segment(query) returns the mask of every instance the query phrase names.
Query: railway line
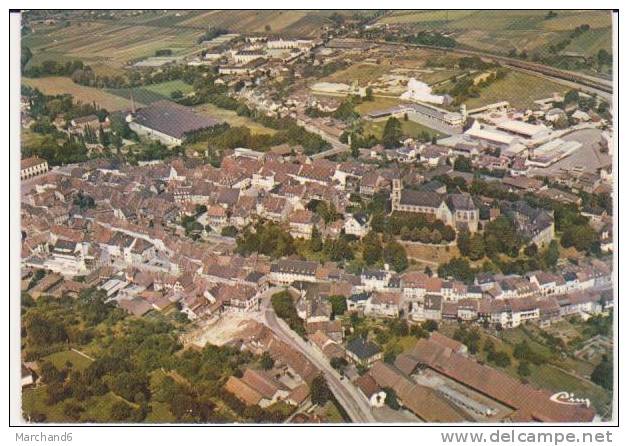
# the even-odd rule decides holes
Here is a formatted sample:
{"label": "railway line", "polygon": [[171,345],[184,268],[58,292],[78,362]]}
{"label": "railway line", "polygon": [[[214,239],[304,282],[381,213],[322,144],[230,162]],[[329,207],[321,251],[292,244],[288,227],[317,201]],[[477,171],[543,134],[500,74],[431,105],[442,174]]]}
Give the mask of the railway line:
{"label": "railway line", "polygon": [[597,93],[608,99],[612,98],[613,88],[613,81],[584,74],[560,69],[537,63],[525,61],[519,59],[472,50],[456,48],[447,48],[430,45],[413,44],[402,42],[393,42],[377,40],[372,43],[422,48],[438,51],[471,56],[476,56],[494,61],[506,66],[523,71],[539,74],[552,79],[571,83],[583,87],[589,91]]}

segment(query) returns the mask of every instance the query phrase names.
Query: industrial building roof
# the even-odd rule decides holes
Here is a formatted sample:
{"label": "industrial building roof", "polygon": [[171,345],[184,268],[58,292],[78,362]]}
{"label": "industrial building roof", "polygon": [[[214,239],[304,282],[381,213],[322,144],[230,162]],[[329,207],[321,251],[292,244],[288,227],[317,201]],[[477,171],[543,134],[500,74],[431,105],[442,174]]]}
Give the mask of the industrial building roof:
{"label": "industrial building roof", "polygon": [[177,139],[182,139],[185,134],[194,131],[200,130],[217,125],[221,121],[208,117],[199,115],[193,112],[190,108],[165,100],[156,102],[140,109],[135,113],[134,122],[145,127],[149,128]]}

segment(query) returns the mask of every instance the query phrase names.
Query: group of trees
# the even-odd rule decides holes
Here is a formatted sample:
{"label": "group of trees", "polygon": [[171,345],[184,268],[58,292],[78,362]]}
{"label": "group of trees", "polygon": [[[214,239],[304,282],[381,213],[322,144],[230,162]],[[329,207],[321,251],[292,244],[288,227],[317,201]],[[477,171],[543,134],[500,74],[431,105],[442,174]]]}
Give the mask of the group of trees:
{"label": "group of trees", "polygon": [[366,96],[363,98],[357,95],[353,95],[343,100],[336,110],[328,112],[321,111],[317,108],[313,107],[309,107],[305,110],[305,114],[313,118],[330,117],[347,122],[351,122],[360,118],[360,114],[355,110],[355,106],[365,101],[373,101],[373,94],[371,86],[366,88]]}
{"label": "group of trees", "polygon": [[486,355],[487,361],[499,367],[505,368],[511,365],[511,357],[506,351],[502,350],[497,350],[493,341],[487,338],[484,342],[483,350]]}
{"label": "group of trees", "polygon": [[[38,156],[46,160],[52,166],[85,161],[91,156],[103,156],[93,151],[90,155],[85,145],[99,143],[106,147],[111,147],[117,150],[122,147],[122,139],[136,139],[137,137],[129,128],[125,120],[119,115],[111,115],[104,109],[100,108],[94,103],[86,103],[76,102],[70,94],[58,95],[44,95],[38,90],[22,85],[22,95],[28,98],[30,107],[29,111],[34,120],[30,128],[38,137],[24,140],[22,147],[23,156]],[[102,127],[95,128],[87,127],[82,135],[68,134],[57,129],[53,123],[56,118],[63,117],[65,128],[69,126],[72,119],[92,114],[96,115],[101,123],[110,116],[110,132],[103,131]]]}
{"label": "group of trees", "polygon": [[295,253],[294,238],[277,223],[261,221],[256,224],[253,228],[247,228],[236,240],[237,247],[236,250],[240,255],[249,255],[252,253],[257,253],[266,255],[272,258],[278,258],[288,256]]}
{"label": "group of trees", "polygon": [[[214,400],[220,397],[222,385],[227,377],[238,374],[253,361],[253,356],[236,348],[208,345],[201,350],[188,350],[182,353],[175,327],[172,323],[157,319],[137,319],[127,316],[124,311],[107,302],[104,291],[88,288],[80,293],[78,298],[63,297],[59,299],[43,296],[36,300],[23,299],[24,314],[22,332],[27,360],[41,360],[40,372],[45,388],[45,405],[61,405],[63,414],[73,421],[90,421],[87,409],[111,391],[119,400],[110,406],[109,413],[100,414],[106,419],[114,421],[142,422],[151,411],[153,402],[163,403],[178,422],[225,422],[224,415],[217,412]],[[73,346],[80,348],[88,344],[97,350],[96,359],[83,369],[78,369],[69,361],[62,368],[42,359],[49,354]],[[179,379],[174,380],[169,373],[157,382],[150,377],[165,370],[177,372]],[[242,415],[243,419],[270,418],[268,413],[256,414],[247,412]],[[42,414],[26,414],[32,418],[43,419]],[[276,413],[274,420],[280,421]]]}
{"label": "group of trees", "polygon": [[[310,155],[328,149],[331,145],[319,135],[310,132],[301,127],[292,118],[275,118],[262,115],[224,94],[207,95],[207,100],[217,106],[235,111],[242,116],[246,116],[267,127],[277,130],[274,134],[253,134],[248,127],[230,127],[226,125],[220,128],[221,132],[216,132],[207,139],[209,150],[223,150],[238,147],[248,147],[260,150],[264,150],[277,145],[284,144],[301,145],[305,154]],[[202,100],[192,99],[192,101],[202,103]]]}
{"label": "group of trees", "polygon": [[26,66],[32,55],[28,47],[22,47],[22,66],[23,70],[22,75],[33,78],[48,76],[71,76],[75,71],[84,69],[85,67],[82,61],[78,60],[63,62],[59,62],[55,60],[47,60],[42,62],[41,65],[31,65],[27,67]]}
{"label": "group of trees", "polygon": [[576,70],[585,70],[596,69],[599,71],[612,66],[612,55],[605,49],[601,49],[594,55],[585,55],[573,57],[569,54],[565,54],[565,50],[572,44],[573,40],[581,36],[586,33],[591,29],[589,24],[581,24],[573,29],[568,36],[557,42],[552,42],[536,51],[530,56],[526,50],[519,51],[513,48],[508,53],[509,57],[514,57],[522,59],[531,59],[532,61],[565,69]]}
{"label": "group of trees", "polygon": [[381,142],[383,146],[387,149],[394,149],[398,147],[403,136],[403,132],[401,123],[396,117],[390,117],[386,122],[383,132]]}
{"label": "group of trees", "polygon": [[401,244],[397,242],[392,238],[384,244],[381,243],[380,237],[376,232],[370,231],[362,240],[362,257],[366,265],[372,265],[383,262],[390,265],[395,271],[400,272],[406,269],[408,265],[408,261],[405,249]]}
{"label": "group of trees", "polygon": [[608,355],[603,355],[601,362],[596,366],[591,375],[590,380],[608,390],[612,391],[613,387],[613,365],[612,361]]}
{"label": "group of trees", "polygon": [[480,333],[479,328],[475,327],[471,328],[461,325],[456,330],[453,335],[453,339],[463,343],[467,348],[469,353],[474,354],[478,353],[480,349],[480,345],[481,337]]}
{"label": "group of trees", "polygon": [[[132,69],[120,74],[109,75],[95,72],[92,67],[79,60],[60,62],[53,60],[45,60],[39,65],[32,65],[32,54],[28,47],[22,47],[22,72],[24,76],[34,78],[50,76],[63,76],[68,77],[75,83],[91,87],[116,89],[142,86],[180,79],[189,84],[201,79],[206,80],[209,73],[208,68],[173,64],[158,68]],[[157,50],[156,55],[168,55],[171,50]]]}
{"label": "group of trees", "polygon": [[[470,98],[479,97],[482,88],[486,88],[487,87],[496,81],[505,78],[508,73],[508,69],[500,67],[496,67],[493,72],[487,74],[481,79],[476,81],[475,75],[471,74],[460,76],[454,81],[452,86],[446,92],[454,98],[453,106],[461,104],[466,100]],[[462,58],[465,59],[474,59],[472,58]]]}
{"label": "group of trees", "polygon": [[305,336],[305,330],[302,319],[298,315],[291,295],[286,290],[273,295],[271,298],[271,304],[277,316],[286,321],[290,328],[301,336]]}
{"label": "group of trees", "polygon": [[452,48],[457,46],[457,42],[453,37],[447,36],[443,34],[438,32],[426,31],[421,31],[415,34],[407,36],[404,39],[405,42],[418,45],[425,45],[441,47],[448,48]]}

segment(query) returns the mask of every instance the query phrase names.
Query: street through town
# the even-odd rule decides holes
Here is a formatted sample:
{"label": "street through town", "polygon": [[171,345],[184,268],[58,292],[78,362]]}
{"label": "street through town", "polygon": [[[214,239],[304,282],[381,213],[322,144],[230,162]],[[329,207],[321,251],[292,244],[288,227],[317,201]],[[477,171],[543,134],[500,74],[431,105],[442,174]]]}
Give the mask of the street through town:
{"label": "street through town", "polygon": [[285,322],[277,317],[270,303],[271,296],[278,290],[274,288],[264,294],[261,305],[263,321],[279,338],[300,352],[318,368],[322,371],[332,392],[343,407],[353,422],[366,423],[374,423],[376,420],[367,401],[347,379],[341,379],[340,375],[330,364],[327,358],[314,347],[302,339],[299,335],[289,328]]}

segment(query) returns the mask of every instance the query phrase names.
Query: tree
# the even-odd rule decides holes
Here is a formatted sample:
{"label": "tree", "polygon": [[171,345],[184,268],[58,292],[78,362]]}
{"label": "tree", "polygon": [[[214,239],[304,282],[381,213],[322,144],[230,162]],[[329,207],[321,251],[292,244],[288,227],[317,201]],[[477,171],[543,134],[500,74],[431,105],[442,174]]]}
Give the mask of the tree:
{"label": "tree", "polygon": [[78,421],[81,417],[81,413],[85,411],[85,409],[80,403],[69,401],[65,403],[63,409],[63,413],[74,421]]}
{"label": "tree", "polygon": [[118,374],[113,380],[111,387],[114,392],[126,399],[134,402],[136,395],[143,395],[147,398],[150,394],[148,387],[148,376],[138,371],[133,372],[123,372]]}
{"label": "tree", "polygon": [[472,172],[472,168],[470,159],[466,157],[462,156],[458,156],[455,161],[454,164],[454,170],[461,172]]}
{"label": "tree", "polygon": [[457,246],[460,252],[464,256],[469,256],[470,248],[470,243],[471,237],[470,233],[467,229],[463,229],[458,233],[457,242]]}
{"label": "tree", "polygon": [[482,236],[478,234],[476,234],[470,238],[468,255],[471,260],[478,260],[485,256],[484,240]]}
{"label": "tree", "polygon": [[435,228],[436,229],[433,229],[430,235],[430,242],[434,244],[440,244],[440,243],[442,240],[442,236],[439,230]]}
{"label": "tree", "polygon": [[601,362],[596,366],[591,375],[591,381],[603,387],[608,390],[612,390],[613,386],[613,366],[611,361],[608,355],[604,355]]}
{"label": "tree", "polygon": [[363,253],[363,258],[367,265],[372,265],[379,261],[382,257],[382,253],[383,249],[378,235],[375,232],[371,231],[362,239]]}
{"label": "tree", "polygon": [[271,370],[274,365],[274,361],[273,359],[268,352],[264,351],[260,359],[260,363],[261,367],[265,370]]}
{"label": "tree", "polygon": [[490,258],[499,253],[504,253],[512,257],[516,257],[523,243],[522,238],[516,229],[512,221],[503,215],[488,223],[485,230],[484,235],[485,247],[486,253]]}
{"label": "tree", "polygon": [[311,399],[312,403],[322,406],[330,399],[332,395],[324,376],[319,374],[313,380],[311,386]]}
{"label": "tree", "polygon": [[397,118],[392,117],[387,120],[384,129],[382,139],[382,143],[386,149],[393,149],[398,147],[400,141],[403,135],[402,130],[401,122]]}
{"label": "tree", "polygon": [[132,414],[132,408],[126,403],[122,401],[116,401],[111,407],[110,412],[110,416],[113,421],[125,421],[130,419]]}
{"label": "tree", "polygon": [[560,255],[558,242],[556,240],[552,240],[549,245],[547,249],[543,252],[542,257],[543,262],[548,268],[552,269],[556,267],[558,260]]}
{"label": "tree", "polygon": [[323,248],[323,244],[322,237],[320,232],[316,226],[313,226],[309,243],[310,245],[310,249],[314,252],[320,252]]}
{"label": "tree", "polygon": [[605,65],[611,66],[613,62],[612,54],[610,54],[607,50],[603,49],[600,49],[597,55],[598,65],[602,66]]}
{"label": "tree", "polygon": [[433,332],[438,330],[438,324],[436,321],[432,320],[426,320],[421,325],[424,330],[428,332]]}
{"label": "tree", "polygon": [[472,269],[468,260],[460,257],[457,257],[450,260],[448,263],[442,264],[438,267],[438,275],[441,277],[450,277],[464,282],[468,284],[472,283],[475,276],[475,271]]}
{"label": "tree", "polygon": [[333,295],[328,298],[332,306],[332,311],[334,316],[338,316],[342,315],[346,312],[347,308],[346,297],[339,295]]}
{"label": "tree", "polygon": [[330,365],[341,373],[343,373],[344,370],[347,365],[348,367],[348,363],[346,359],[342,357],[332,357],[330,361]]}
{"label": "tree", "polygon": [[526,361],[521,361],[517,369],[518,374],[522,377],[526,377],[530,375],[531,373],[530,367],[528,362]]}
{"label": "tree", "polygon": [[175,100],[181,99],[183,96],[183,94],[181,90],[175,90],[171,92],[171,98]]}
{"label": "tree", "polygon": [[393,389],[389,387],[385,387],[382,389],[386,394],[385,402],[391,409],[395,410],[399,410],[400,408],[400,404],[399,404],[397,395],[394,389]]}
{"label": "tree", "polygon": [[291,296],[288,292],[285,291],[274,294],[271,298],[271,304],[276,314],[287,322],[291,329],[303,336],[305,332],[302,321],[298,315]]}
{"label": "tree", "polygon": [[579,251],[595,252],[599,251],[599,239],[597,234],[593,228],[588,224],[583,225],[573,225],[565,229],[561,238],[561,245],[566,248],[573,246]]}
{"label": "tree", "polygon": [[387,244],[383,250],[382,256],[384,261],[392,267],[396,272],[400,272],[406,269],[408,265],[408,261],[405,249],[401,244],[393,240]]}

